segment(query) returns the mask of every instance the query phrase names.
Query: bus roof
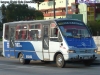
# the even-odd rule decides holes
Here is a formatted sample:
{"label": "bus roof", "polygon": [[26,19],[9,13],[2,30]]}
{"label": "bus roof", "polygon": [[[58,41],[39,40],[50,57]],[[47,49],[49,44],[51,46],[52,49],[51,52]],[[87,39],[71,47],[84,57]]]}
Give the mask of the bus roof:
{"label": "bus roof", "polygon": [[57,21],[66,20],[70,20],[79,21],[83,22],[81,20],[75,19],[71,19],[63,18],[59,18],[61,19],[56,19],[44,20],[34,20],[22,21],[16,21],[4,23],[5,25],[8,24],[21,23],[28,23],[35,22],[39,22],[50,21],[50,22],[53,21]]}

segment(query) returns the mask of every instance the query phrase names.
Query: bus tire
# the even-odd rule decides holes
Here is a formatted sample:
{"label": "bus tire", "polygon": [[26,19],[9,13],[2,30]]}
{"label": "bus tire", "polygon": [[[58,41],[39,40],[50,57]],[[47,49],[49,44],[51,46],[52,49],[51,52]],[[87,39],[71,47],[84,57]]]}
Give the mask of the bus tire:
{"label": "bus tire", "polygon": [[65,62],[64,58],[62,54],[58,54],[56,57],[56,63],[57,67],[64,68],[66,63]]}
{"label": "bus tire", "polygon": [[26,59],[25,60],[23,54],[20,54],[19,57],[19,62],[22,64],[29,64],[30,62],[30,60]]}

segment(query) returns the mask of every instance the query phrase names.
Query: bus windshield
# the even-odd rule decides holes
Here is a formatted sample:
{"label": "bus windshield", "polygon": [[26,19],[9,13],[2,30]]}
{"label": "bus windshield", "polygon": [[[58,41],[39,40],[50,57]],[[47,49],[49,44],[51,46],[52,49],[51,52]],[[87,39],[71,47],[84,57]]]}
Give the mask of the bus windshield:
{"label": "bus windshield", "polygon": [[59,26],[61,30],[63,35],[67,37],[79,38],[84,37],[90,37],[90,34],[86,27],[87,26],[74,25],[63,25]]}

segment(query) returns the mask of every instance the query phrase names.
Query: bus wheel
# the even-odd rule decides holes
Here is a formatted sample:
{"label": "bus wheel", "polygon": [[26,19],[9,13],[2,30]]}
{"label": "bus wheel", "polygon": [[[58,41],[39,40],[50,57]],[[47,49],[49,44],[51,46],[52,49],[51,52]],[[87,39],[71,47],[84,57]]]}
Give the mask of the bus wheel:
{"label": "bus wheel", "polygon": [[19,62],[22,64],[29,64],[30,62],[30,60],[26,59],[25,60],[23,54],[20,54],[19,57]]}
{"label": "bus wheel", "polygon": [[65,62],[64,58],[62,54],[58,54],[56,57],[56,63],[57,67],[63,68],[64,66],[65,68]]}

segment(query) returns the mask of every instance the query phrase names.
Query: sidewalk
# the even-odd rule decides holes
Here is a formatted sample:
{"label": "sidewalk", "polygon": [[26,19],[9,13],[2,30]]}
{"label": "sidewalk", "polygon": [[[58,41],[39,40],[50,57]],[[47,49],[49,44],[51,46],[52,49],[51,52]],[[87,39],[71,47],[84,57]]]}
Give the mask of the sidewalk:
{"label": "sidewalk", "polygon": [[100,51],[98,51],[97,54],[100,54]]}

